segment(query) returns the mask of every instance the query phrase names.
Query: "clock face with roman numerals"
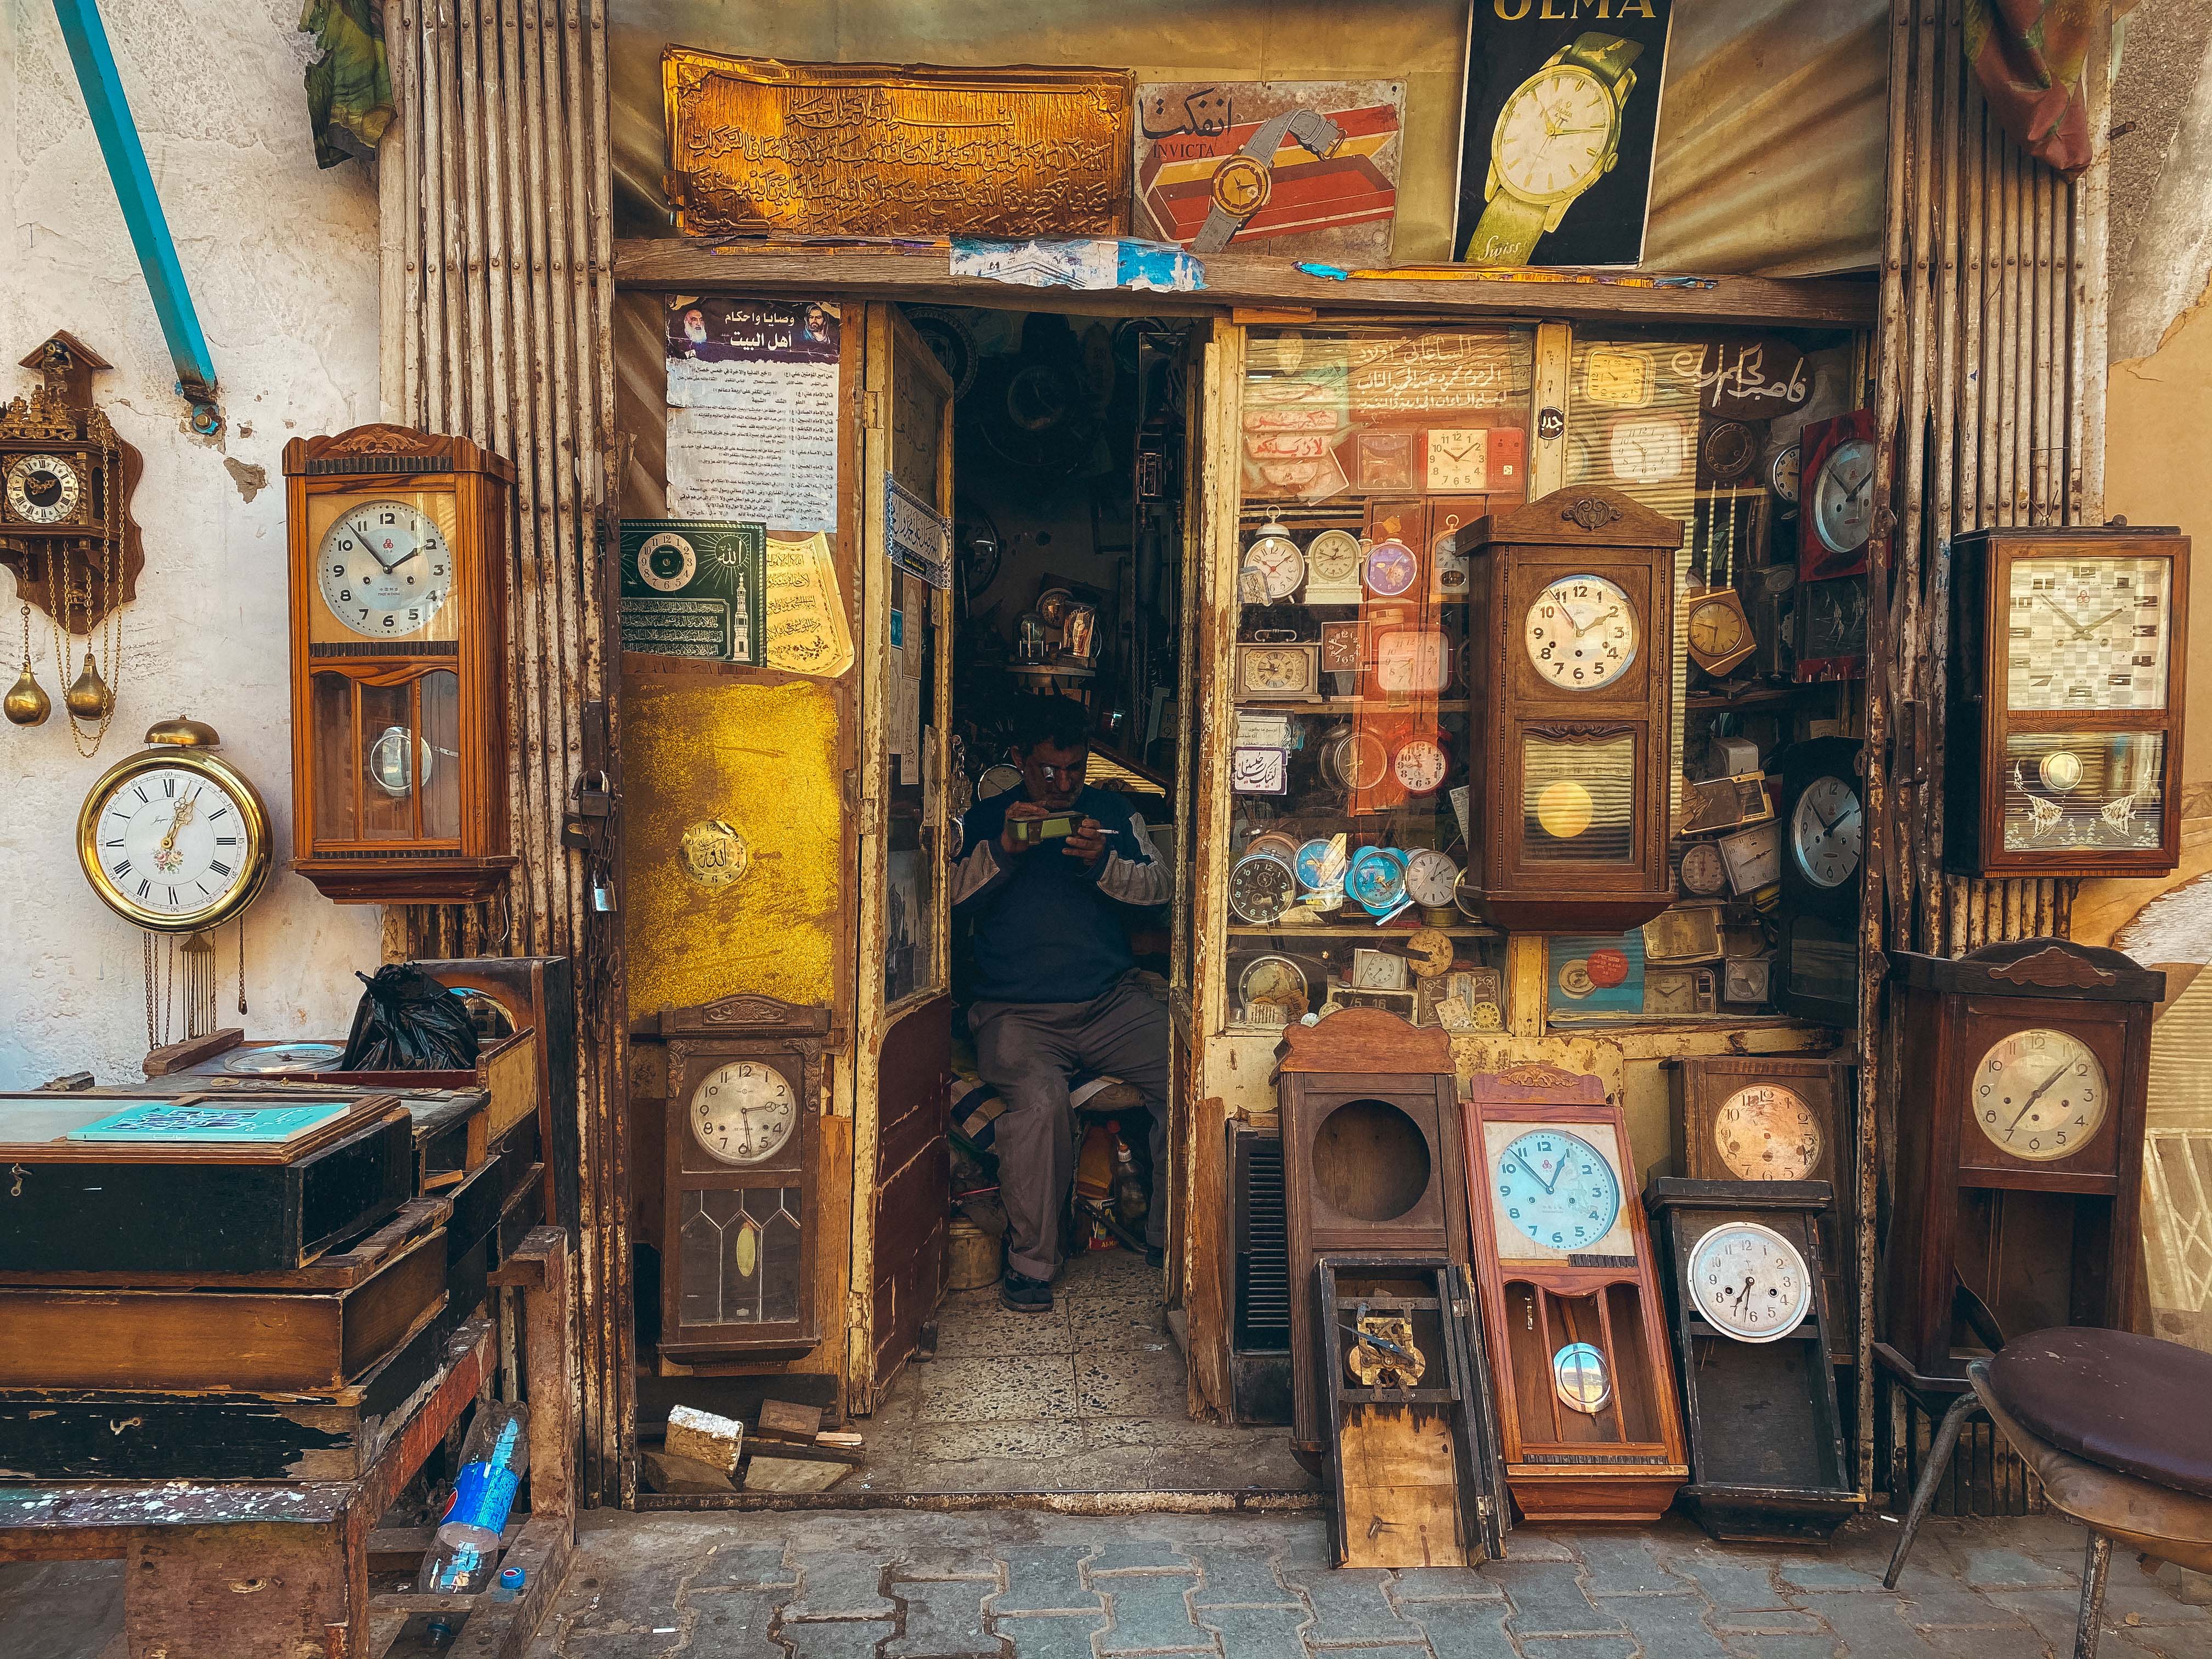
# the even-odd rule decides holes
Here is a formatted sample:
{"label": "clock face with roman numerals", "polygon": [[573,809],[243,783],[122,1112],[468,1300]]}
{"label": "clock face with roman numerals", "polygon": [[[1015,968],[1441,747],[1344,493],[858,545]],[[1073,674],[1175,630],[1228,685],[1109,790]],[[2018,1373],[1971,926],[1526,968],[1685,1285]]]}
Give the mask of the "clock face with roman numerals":
{"label": "clock face with roman numerals", "polygon": [[95,785],[81,813],[78,830],[80,861],[98,896],[141,927],[166,932],[198,932],[231,916],[253,898],[268,871],[269,836],[265,809],[250,784],[230,767],[197,750],[155,750],[120,763]]}
{"label": "clock face with roman numerals", "polygon": [[2011,565],[2008,617],[2008,705],[2013,710],[2157,709],[2166,706],[2171,611],[2169,561],[2157,557],[2019,558]]}

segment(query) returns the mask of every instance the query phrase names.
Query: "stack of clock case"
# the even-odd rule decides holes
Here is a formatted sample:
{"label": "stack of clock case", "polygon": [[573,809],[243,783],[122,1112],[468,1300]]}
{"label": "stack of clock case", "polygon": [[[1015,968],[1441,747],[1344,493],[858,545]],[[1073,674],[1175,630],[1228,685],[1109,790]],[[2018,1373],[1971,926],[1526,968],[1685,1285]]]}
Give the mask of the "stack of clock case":
{"label": "stack of clock case", "polygon": [[1820,1216],[1832,1207],[1832,1190],[1821,1181],[1722,1181],[1661,1178],[1646,1189],[1667,1278],[1686,1415],[1691,1479],[1680,1497],[1708,1532],[1726,1541],[1824,1540],[1859,1504],[1849,1473],[1832,1364]]}

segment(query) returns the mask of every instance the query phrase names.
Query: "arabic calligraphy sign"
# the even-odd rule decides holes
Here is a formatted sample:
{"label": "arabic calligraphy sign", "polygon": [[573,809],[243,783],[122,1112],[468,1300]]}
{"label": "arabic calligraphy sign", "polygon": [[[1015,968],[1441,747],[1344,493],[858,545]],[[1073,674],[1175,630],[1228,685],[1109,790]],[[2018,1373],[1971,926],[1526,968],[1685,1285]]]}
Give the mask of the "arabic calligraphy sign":
{"label": "arabic calligraphy sign", "polygon": [[956,69],[922,65],[797,64],[720,56],[672,46],[662,55],[669,164],[666,189],[682,232],[709,235],[763,233],[900,236],[1124,234],[1128,229],[1133,72],[1089,67]]}
{"label": "arabic calligraphy sign", "polygon": [[1708,413],[1727,420],[1763,420],[1802,410],[1813,389],[1813,369],[1804,350],[1778,337],[1762,336],[1748,338],[1733,337],[1676,349],[1668,355],[1668,376],[1679,386],[1695,385],[1700,406]]}

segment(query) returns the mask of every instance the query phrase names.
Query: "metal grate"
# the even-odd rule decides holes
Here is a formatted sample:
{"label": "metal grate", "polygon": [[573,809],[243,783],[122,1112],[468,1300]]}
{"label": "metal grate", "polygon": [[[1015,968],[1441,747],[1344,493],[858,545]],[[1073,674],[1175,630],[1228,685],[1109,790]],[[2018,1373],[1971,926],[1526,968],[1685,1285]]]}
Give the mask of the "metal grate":
{"label": "metal grate", "polygon": [[1281,1139],[1242,1127],[1234,1132],[1233,1155],[1236,1237],[1236,1300],[1233,1328],[1234,1346],[1239,1352],[1288,1351],[1291,1340],[1287,1228]]}

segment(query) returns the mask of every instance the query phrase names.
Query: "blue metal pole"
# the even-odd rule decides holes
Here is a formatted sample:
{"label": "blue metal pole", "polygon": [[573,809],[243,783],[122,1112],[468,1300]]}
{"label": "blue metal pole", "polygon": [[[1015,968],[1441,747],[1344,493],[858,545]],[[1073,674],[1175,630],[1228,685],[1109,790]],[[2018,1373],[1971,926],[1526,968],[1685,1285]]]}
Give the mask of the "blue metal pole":
{"label": "blue metal pole", "polygon": [[216,397],[216,374],[176,252],[95,0],[55,0],[56,11],[106,162],[178,375],[178,390],[191,404],[193,428],[211,436],[224,424]]}

